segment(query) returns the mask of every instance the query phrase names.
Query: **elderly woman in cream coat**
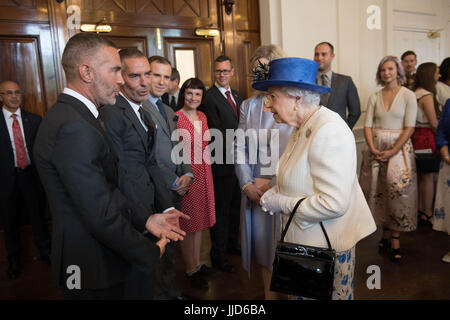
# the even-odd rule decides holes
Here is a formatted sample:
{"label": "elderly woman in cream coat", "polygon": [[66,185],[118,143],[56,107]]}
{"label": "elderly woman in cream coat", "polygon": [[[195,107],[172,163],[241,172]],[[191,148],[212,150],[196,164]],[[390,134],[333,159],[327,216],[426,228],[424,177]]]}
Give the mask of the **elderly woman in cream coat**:
{"label": "elderly woman in cream coat", "polygon": [[333,299],[353,299],[353,281],[355,262],[355,247],[357,242],[375,231],[376,226],[357,179],[357,161],[355,140],[352,132],[338,114],[320,105],[320,94],[327,94],[332,89],[315,84],[315,80],[318,66],[315,61],[298,58],[284,58],[271,61],[269,68],[269,79],[252,84],[255,89],[267,92],[265,99],[266,107],[270,108],[276,121],[289,124],[295,128],[289,140],[286,148],[278,164],[276,186],[268,190],[261,198],[261,206],[269,213],[281,212],[284,225],[298,200],[305,198],[297,210],[285,238],[286,242],[322,247],[328,247],[324,234],[321,229],[319,222],[323,222],[333,248],[337,253],[334,277]]}

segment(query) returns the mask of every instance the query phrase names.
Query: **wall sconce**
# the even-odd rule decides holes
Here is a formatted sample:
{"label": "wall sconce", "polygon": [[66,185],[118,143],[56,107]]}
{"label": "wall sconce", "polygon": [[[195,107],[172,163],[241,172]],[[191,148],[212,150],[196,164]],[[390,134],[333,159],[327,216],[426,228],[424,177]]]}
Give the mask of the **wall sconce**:
{"label": "wall sconce", "polygon": [[209,37],[214,37],[220,35],[220,31],[216,28],[201,27],[195,29],[195,35],[200,36],[202,36],[206,38]]}
{"label": "wall sconce", "polygon": [[437,31],[430,31],[427,33],[427,37],[433,39],[439,38],[440,37],[440,33]]}
{"label": "wall sconce", "polygon": [[82,24],[80,29],[84,32],[90,32],[103,33],[107,33],[112,31],[112,27],[111,26],[107,24],[106,18],[104,18],[96,24]]}
{"label": "wall sconce", "polygon": [[225,10],[226,14],[229,15],[232,13],[232,9],[235,2],[234,0],[224,0]]}

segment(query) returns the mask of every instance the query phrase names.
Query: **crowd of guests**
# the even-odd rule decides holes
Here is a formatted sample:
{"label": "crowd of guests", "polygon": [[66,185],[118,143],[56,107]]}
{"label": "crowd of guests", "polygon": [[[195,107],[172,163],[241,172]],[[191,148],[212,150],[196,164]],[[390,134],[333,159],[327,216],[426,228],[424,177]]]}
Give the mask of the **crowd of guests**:
{"label": "crowd of guests", "polygon": [[[304,199],[295,213],[294,221],[286,235],[286,241],[321,247],[328,247],[319,222],[323,224],[337,257],[334,273],[333,299],[352,299],[356,243],[376,230],[376,225],[383,227],[383,236],[378,245],[381,250],[389,250],[394,260],[401,260],[400,233],[417,230],[417,223],[450,233],[449,173],[450,105],[450,58],[445,59],[439,68],[435,63],[423,63],[416,70],[417,56],[409,50],[399,59],[393,56],[384,57],[377,68],[376,81],[382,88],[369,98],[364,126],[367,145],[358,179],[356,143],[351,130],[362,114],[357,89],[350,76],[333,72],[334,46],[323,41],[314,48],[314,60],[287,57],[280,47],[272,45],[259,46],[249,61],[255,90],[247,100],[229,86],[236,70],[228,56],[220,56],[214,60],[214,85],[208,90],[199,78],[190,78],[181,84],[179,73],[165,57],[157,56],[147,57],[135,48],[118,50],[114,43],[98,35],[78,33],[69,40],[61,58],[68,85],[43,120],[22,110],[22,93],[17,83],[9,81],[0,82],[0,96],[5,121],[0,122],[5,157],[1,158],[2,177],[8,177],[8,184],[3,183],[0,198],[8,257],[8,277],[13,280],[20,275],[20,242],[18,238],[17,202],[22,200],[29,215],[41,258],[51,264],[53,279],[68,299],[184,299],[175,282],[176,242],[180,243],[186,277],[193,288],[207,289],[209,280],[219,272],[234,273],[236,268],[228,260],[228,254],[241,254],[242,265],[250,277],[251,263],[259,265],[266,299],[286,299],[285,295],[270,291],[271,271],[280,230],[299,199]],[[225,138],[229,129],[264,133],[213,148],[217,139],[210,133],[213,128]],[[211,267],[201,263],[202,231],[209,229],[211,240]],[[45,226],[41,182],[46,192],[52,219],[52,245],[50,258],[50,236]],[[75,265],[81,269],[80,289],[68,288],[69,267]],[[234,155],[234,162],[212,162],[218,152],[226,158]],[[182,162],[174,161],[173,149],[182,146]],[[448,252],[442,259],[450,263]]]}

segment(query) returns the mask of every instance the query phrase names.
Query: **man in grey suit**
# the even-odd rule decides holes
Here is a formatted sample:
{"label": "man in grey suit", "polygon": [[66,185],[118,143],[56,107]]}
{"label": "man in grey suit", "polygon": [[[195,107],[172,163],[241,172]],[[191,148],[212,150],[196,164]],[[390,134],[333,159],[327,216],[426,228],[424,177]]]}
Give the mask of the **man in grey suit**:
{"label": "man in grey suit", "polygon": [[[151,212],[163,212],[170,211],[174,206],[168,190],[164,186],[164,181],[156,162],[154,148],[156,129],[149,113],[142,109],[142,102],[149,98],[148,82],[150,77],[150,66],[148,60],[144,54],[135,48],[126,48],[119,52],[122,65],[122,76],[124,80],[124,84],[121,88],[115,105],[102,108],[100,114],[103,120],[107,135],[110,139],[118,157],[119,189],[127,198]],[[128,292],[127,296],[134,299],[151,299],[153,295],[154,279],[155,274],[145,274],[134,266],[130,274],[127,288]]]}
{"label": "man in grey suit", "polygon": [[[155,151],[156,159],[165,180],[165,186],[172,197],[175,207],[180,210],[182,201],[181,197],[187,192],[193,180],[193,174],[190,164],[184,164],[178,165],[173,162],[171,156],[172,149],[177,143],[171,141],[171,133],[177,128],[177,118],[172,109],[168,106],[163,104],[161,97],[167,90],[171,75],[172,69],[170,62],[166,58],[159,56],[154,56],[149,58],[150,67],[151,71],[149,81],[149,99],[143,102],[143,108],[150,113],[157,128],[155,147]],[[166,248],[166,253],[161,262],[161,266],[156,288],[156,298],[167,299],[176,299],[181,295],[175,284],[174,245],[170,244]]]}
{"label": "man in grey suit", "polygon": [[319,84],[332,88],[331,93],[325,94],[321,94],[320,104],[336,112],[347,122],[348,126],[352,129],[358,120],[361,114],[359,96],[356,88],[350,76],[336,73],[331,70],[331,65],[334,58],[335,57],[333,45],[327,42],[320,42],[315,48],[314,59],[319,65],[316,81]]}

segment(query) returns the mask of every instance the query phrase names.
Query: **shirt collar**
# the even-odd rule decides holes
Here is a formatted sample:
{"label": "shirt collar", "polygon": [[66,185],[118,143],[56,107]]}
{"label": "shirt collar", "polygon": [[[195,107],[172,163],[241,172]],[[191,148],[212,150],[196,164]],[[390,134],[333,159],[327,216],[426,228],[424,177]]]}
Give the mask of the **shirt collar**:
{"label": "shirt collar", "polygon": [[[2,109],[5,119],[8,119],[12,117],[12,113],[5,108],[2,107]],[[14,113],[15,115],[16,113],[17,118],[21,118],[21,110],[19,107]]]}
{"label": "shirt collar", "polygon": [[226,92],[229,91],[230,91],[231,94],[231,88],[229,87],[228,89],[219,85],[216,81],[215,84],[215,85],[223,95],[226,95]]}
{"label": "shirt collar", "polygon": [[155,97],[151,94],[150,93],[148,100],[155,106],[157,106],[156,102],[162,98],[160,97]]}
{"label": "shirt collar", "polygon": [[64,87],[63,93],[71,96],[81,101],[89,110],[94,116],[96,118],[97,118],[99,113],[94,103],[90,100],[84,96],[77,92],[73,90],[66,87],[65,89]]}
{"label": "shirt collar", "polygon": [[138,112],[139,108],[143,105],[141,104],[139,105],[133,102],[126,97],[125,96],[121,91],[120,94],[131,106],[134,110],[136,112]]}
{"label": "shirt collar", "polygon": [[[328,72],[324,73],[327,77],[328,81],[332,82],[331,81],[331,78],[333,73],[331,69]],[[316,79],[318,80],[323,73],[318,72],[317,75]]]}

